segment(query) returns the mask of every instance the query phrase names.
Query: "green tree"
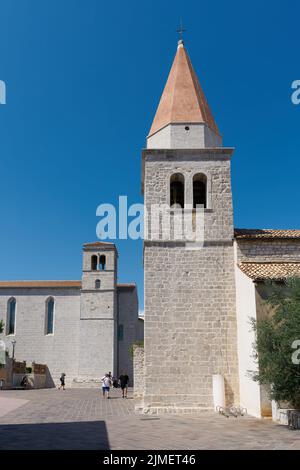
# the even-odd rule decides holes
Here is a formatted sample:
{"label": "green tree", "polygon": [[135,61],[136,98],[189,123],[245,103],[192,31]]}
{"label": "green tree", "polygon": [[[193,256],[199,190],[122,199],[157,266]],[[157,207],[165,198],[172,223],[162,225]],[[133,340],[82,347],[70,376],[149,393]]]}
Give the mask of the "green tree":
{"label": "green tree", "polygon": [[4,324],[3,320],[0,320],[0,334],[3,333],[4,329]]}
{"label": "green tree", "polygon": [[273,308],[274,314],[260,321],[256,322],[252,320],[254,328],[256,332],[256,340],[254,346],[255,354],[258,359],[259,371],[256,373],[252,373],[253,379],[261,384],[267,384],[272,385],[271,390],[271,398],[277,401],[287,401],[294,407],[300,409],[300,278],[291,278],[286,281],[284,286],[272,283],[271,286],[271,295],[267,301]]}
{"label": "green tree", "polygon": [[134,354],[134,350],[135,346],[139,346],[143,348],[144,348],[144,341],[142,340],[138,341],[136,341],[130,345],[129,351],[132,358],[133,358]]}

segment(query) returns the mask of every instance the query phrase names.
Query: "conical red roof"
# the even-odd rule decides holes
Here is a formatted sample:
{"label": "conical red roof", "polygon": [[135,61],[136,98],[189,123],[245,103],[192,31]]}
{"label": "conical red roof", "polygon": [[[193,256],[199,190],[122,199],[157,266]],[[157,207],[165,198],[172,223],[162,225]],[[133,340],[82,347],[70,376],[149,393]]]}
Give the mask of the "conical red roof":
{"label": "conical red roof", "polygon": [[211,112],[203,91],[182,41],[179,41],[178,49],[165,87],[150,131],[149,137],[167,125],[173,123],[204,123],[212,130],[219,135],[219,131]]}

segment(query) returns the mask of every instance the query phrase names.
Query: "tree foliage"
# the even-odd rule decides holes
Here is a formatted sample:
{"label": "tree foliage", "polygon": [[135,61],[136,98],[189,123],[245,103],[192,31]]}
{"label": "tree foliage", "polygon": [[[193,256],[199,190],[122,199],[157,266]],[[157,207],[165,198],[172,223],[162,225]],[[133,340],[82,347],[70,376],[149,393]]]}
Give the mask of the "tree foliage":
{"label": "tree foliage", "polygon": [[0,320],[0,334],[3,333],[4,329],[4,324],[3,320]]}
{"label": "tree foliage", "polygon": [[[300,363],[300,340],[300,278],[291,278],[286,281],[284,286],[276,284],[271,284],[271,294],[267,302],[273,307],[274,311],[273,315],[257,322],[253,321],[253,326],[256,332],[256,340],[254,346],[255,354],[258,359],[259,371],[253,374],[253,378],[261,384],[267,384],[271,385],[271,398],[277,401],[286,401],[296,408],[300,409]],[[298,340],[298,345],[294,342]]]}
{"label": "tree foliage", "polygon": [[136,341],[130,345],[129,351],[132,358],[133,358],[134,354],[134,349],[136,346],[144,348],[144,341],[142,340],[138,341]]}

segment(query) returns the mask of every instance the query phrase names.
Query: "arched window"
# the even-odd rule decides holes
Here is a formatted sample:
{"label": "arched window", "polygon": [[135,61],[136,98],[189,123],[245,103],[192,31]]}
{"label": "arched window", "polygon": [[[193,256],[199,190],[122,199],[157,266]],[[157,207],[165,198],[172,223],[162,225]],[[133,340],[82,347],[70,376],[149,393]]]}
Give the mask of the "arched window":
{"label": "arched window", "polygon": [[100,289],[101,283],[101,282],[98,278],[95,282],[95,289]]}
{"label": "arched window", "polygon": [[207,206],[207,179],[205,175],[203,174],[195,174],[193,178],[193,208],[195,209],[197,205],[203,205],[205,209]]}
{"label": "arched window", "polygon": [[101,255],[99,259],[99,269],[101,270],[105,270],[106,263],[106,259],[105,255]]}
{"label": "arched window", "polygon": [[54,332],[54,300],[51,296],[46,302],[46,333],[47,335],[55,333]]}
{"label": "arched window", "polygon": [[15,298],[11,298],[8,302],[7,317],[7,334],[9,335],[13,335],[15,334],[16,318],[16,300]]}
{"label": "arched window", "polygon": [[94,254],[91,258],[91,269],[92,271],[96,271],[97,269],[97,256],[95,255]]}
{"label": "arched window", "polygon": [[170,183],[170,206],[176,208],[176,207],[180,208],[184,208],[184,176],[181,174],[174,174],[171,176]]}

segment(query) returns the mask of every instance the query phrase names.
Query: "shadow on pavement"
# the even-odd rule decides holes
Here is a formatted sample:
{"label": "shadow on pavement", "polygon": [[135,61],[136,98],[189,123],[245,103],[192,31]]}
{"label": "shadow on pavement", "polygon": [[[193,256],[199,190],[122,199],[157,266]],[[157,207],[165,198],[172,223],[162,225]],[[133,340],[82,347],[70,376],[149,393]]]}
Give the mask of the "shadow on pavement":
{"label": "shadow on pavement", "polygon": [[109,442],[105,421],[92,421],[90,422],[50,423],[0,425],[0,449],[5,450],[61,450],[109,450]]}

